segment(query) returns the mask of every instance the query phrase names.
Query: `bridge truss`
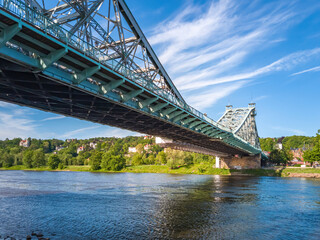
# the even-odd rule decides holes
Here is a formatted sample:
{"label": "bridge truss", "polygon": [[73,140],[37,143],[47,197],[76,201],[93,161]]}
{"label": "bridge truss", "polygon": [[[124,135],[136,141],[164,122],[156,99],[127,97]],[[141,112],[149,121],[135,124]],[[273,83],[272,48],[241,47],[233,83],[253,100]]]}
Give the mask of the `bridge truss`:
{"label": "bridge truss", "polygon": [[25,0],[0,0],[0,99],[6,101],[78,118],[172,139],[176,141],[189,143],[223,153],[246,155],[261,154],[260,146],[244,133],[253,122],[256,131],[254,118],[247,115],[248,121],[244,121],[237,131],[233,132],[228,124],[214,121],[190,106],[185,102],[167,74],[138,25],[127,6],[123,0],[96,1],[70,0],[45,1]]}

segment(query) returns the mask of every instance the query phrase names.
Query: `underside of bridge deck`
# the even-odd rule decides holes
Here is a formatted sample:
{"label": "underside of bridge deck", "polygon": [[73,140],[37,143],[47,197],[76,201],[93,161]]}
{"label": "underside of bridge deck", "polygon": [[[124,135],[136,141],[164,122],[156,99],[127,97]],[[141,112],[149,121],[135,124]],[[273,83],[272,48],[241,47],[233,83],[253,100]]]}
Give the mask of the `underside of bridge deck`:
{"label": "underside of bridge deck", "polygon": [[216,151],[227,153],[231,155],[239,154],[245,156],[247,153],[235,148],[228,146],[222,142],[216,141],[211,141],[210,138],[202,134],[180,127],[162,119],[148,115],[143,112],[136,109],[132,109],[127,106],[117,102],[108,101],[100,96],[84,90],[73,85],[69,85],[56,79],[44,75],[40,72],[32,72],[28,69],[24,67],[3,59],[1,59],[0,70],[0,100],[21,105],[43,110],[94,122],[139,132],[173,139],[176,141],[187,142]]}

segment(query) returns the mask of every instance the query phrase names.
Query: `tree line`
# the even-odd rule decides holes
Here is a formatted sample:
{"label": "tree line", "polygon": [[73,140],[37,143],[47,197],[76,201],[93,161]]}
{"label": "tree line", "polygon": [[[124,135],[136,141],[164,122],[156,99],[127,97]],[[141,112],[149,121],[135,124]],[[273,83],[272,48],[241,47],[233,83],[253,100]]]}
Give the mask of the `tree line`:
{"label": "tree line", "polygon": [[[0,142],[0,167],[9,167],[18,165],[22,165],[28,168],[37,168],[49,166],[51,169],[64,168],[70,165],[90,165],[92,170],[96,170],[103,169],[113,171],[118,171],[127,166],[146,165],[166,165],[172,168],[176,168],[180,166],[204,162],[209,163],[214,163],[215,159],[214,157],[201,154],[185,152],[171,149],[165,150],[155,143],[154,138],[135,137],[131,136],[130,137],[120,138],[110,137],[112,138],[98,138],[81,140],[73,139],[68,140],[48,139],[44,140],[38,139],[27,139],[31,142],[29,147],[19,146],[21,139],[17,138],[11,140],[7,139]],[[129,153],[129,147],[136,147],[136,153]],[[79,147],[83,147],[82,151],[77,151]],[[94,147],[90,146],[90,142],[94,144]],[[147,149],[143,148],[147,145]]]}
{"label": "tree line", "polygon": [[269,162],[273,164],[280,165],[285,165],[289,161],[293,159],[293,157],[290,150],[300,148],[304,153],[303,155],[304,161],[311,163],[311,164],[317,161],[320,162],[320,129],[315,136],[310,137],[306,136],[288,136],[281,139],[282,145],[282,149],[275,148],[280,138],[260,138],[261,149],[270,153],[269,158]]}

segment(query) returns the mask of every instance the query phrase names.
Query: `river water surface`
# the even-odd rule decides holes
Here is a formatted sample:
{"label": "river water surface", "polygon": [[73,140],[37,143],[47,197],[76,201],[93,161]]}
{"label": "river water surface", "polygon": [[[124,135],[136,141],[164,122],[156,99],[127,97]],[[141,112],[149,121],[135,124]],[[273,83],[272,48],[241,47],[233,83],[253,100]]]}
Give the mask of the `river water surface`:
{"label": "river water surface", "polygon": [[11,171],[0,171],[0,239],[9,236],[18,239],[22,239],[34,232],[40,233],[51,239],[309,239],[320,239],[320,180],[293,178],[218,176],[194,175],[144,174],[124,173],[49,172]]}

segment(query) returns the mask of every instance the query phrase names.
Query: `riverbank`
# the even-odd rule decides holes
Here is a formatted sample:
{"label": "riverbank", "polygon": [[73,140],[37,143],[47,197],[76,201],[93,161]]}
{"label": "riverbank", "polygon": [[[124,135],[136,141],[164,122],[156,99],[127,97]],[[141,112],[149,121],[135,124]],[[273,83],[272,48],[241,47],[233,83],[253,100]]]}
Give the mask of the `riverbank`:
{"label": "riverbank", "polygon": [[[222,175],[231,175],[230,170],[226,169],[220,169],[212,168],[212,165],[208,164],[193,164],[195,165],[182,166],[178,168],[172,169],[165,165],[150,165],[130,166],[116,172],[147,173],[156,173],[177,174],[191,174]],[[89,165],[75,166],[76,165],[67,166],[62,169],[57,169],[53,170],[48,167],[34,168],[27,168],[22,165],[13,166],[8,168],[0,168],[0,170],[14,170],[37,171],[63,171],[96,172],[109,173],[115,171],[110,171],[102,169],[100,170],[91,170],[91,167]]]}
{"label": "riverbank", "polygon": [[[212,168],[212,165],[208,164],[193,164],[195,165],[182,166],[175,169],[171,169],[165,165],[150,165],[130,166],[125,168],[117,172],[144,173],[154,173],[177,174],[187,174],[210,175],[223,175],[262,176],[287,177],[292,177],[315,178],[320,178],[320,169],[308,168],[285,168],[263,169],[246,169],[238,170],[222,169]],[[77,166],[74,165],[68,166],[63,169],[59,169],[53,170],[48,167],[34,168],[27,168],[23,165],[19,165],[6,168],[0,168],[0,170],[14,170],[37,171],[68,171],[89,172],[93,172],[110,173],[115,172],[101,169],[93,171],[89,165]]]}

